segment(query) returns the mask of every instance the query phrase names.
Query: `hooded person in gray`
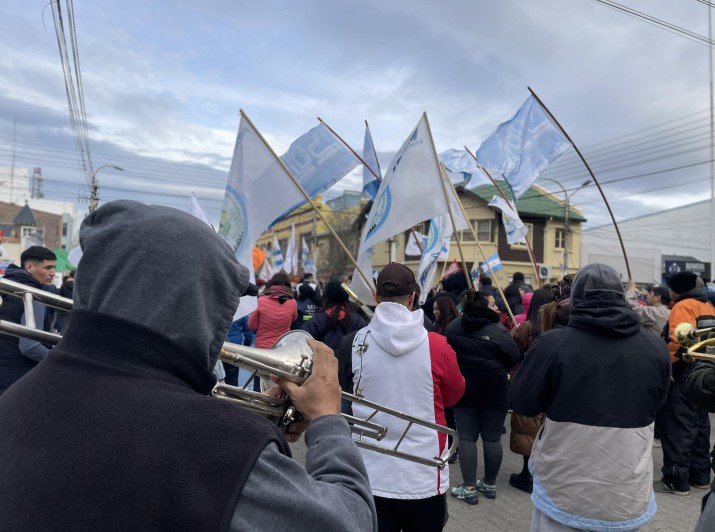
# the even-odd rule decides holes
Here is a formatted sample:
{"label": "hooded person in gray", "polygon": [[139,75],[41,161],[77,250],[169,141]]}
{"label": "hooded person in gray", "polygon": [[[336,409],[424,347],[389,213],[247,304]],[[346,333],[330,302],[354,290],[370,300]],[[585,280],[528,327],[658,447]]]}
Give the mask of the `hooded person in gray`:
{"label": "hooded person in gray", "polygon": [[[86,217],[79,232],[83,255],[76,274],[73,309],[65,336],[48,357],[0,398],[0,530],[317,530],[367,530],[376,528],[375,512],[364,465],[340,411],[337,365],[330,349],[315,341],[313,374],[302,387],[281,383],[310,424],[305,434],[307,448],[306,469],[293,461],[284,436],[265,418],[209,395],[216,381],[212,372],[241,295],[251,293],[248,270],[237,262],[229,247],[207,225],[180,210],[115,200]],[[178,276],[191,273],[185,283]]]}
{"label": "hooded person in gray", "polygon": [[525,354],[524,362],[511,384],[512,406],[515,412],[531,417],[544,411],[545,417],[534,444],[529,465],[533,478],[532,500],[534,507],[532,530],[553,530],[554,522],[574,528],[593,531],[636,530],[655,516],[656,505],[652,484],[653,475],[652,446],[656,411],[664,403],[670,379],[670,362],[666,344],[655,335],[641,331],[639,317],[626,304],[619,274],[611,267],[600,263],[583,267],[577,274],[571,289],[571,316],[567,327],[548,331],[540,335]]}

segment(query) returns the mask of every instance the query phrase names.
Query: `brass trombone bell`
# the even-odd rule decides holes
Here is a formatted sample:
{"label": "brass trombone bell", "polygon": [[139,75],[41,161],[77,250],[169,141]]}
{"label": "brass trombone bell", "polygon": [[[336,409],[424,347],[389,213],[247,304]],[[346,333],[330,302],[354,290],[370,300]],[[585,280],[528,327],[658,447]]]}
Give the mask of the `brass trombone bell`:
{"label": "brass trombone bell", "polygon": [[682,359],[686,362],[690,362],[694,360],[706,360],[715,361],[715,352],[711,353],[700,351],[704,349],[710,350],[715,347],[715,337],[712,336],[715,334],[715,327],[709,327],[698,329],[690,323],[684,322],[677,325],[674,331],[675,340],[682,346],[687,348],[687,352],[683,354]]}

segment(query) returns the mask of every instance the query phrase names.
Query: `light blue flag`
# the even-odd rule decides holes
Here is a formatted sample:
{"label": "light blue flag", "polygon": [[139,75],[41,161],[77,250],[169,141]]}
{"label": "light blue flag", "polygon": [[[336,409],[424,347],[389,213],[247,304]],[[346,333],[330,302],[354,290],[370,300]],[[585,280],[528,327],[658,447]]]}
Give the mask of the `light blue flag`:
{"label": "light blue flag", "polygon": [[482,143],[476,154],[478,164],[501,173],[510,187],[515,198],[519,198],[535,181],[542,171],[572,145],[555,125],[534,97],[530,95],[512,119],[499,125],[496,131]]}
{"label": "light blue flag", "polygon": [[[321,123],[294,141],[284,155],[280,157],[281,160],[311,198],[321,194],[341,179],[360,163],[356,156],[334,135]],[[279,218],[270,223],[271,227],[291,212],[307,202],[302,200],[289,207]]]}
{"label": "light blue flag", "polygon": [[367,196],[370,200],[374,201],[375,197],[380,186],[380,181],[373,175],[381,176],[381,172],[379,164],[369,128],[366,121],[366,127],[364,139],[363,158],[366,164],[363,167],[363,194]]}
{"label": "light blue flag", "polygon": [[490,266],[492,272],[496,272],[502,270],[503,266],[497,253],[487,258],[489,264],[489,268],[486,262],[482,263],[480,267],[483,272],[488,275]]}

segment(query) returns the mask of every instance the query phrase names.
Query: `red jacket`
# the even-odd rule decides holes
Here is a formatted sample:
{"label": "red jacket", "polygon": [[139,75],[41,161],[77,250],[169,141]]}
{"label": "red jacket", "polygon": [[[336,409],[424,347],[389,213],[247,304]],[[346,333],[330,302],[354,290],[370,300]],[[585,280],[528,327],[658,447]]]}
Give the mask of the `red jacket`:
{"label": "red jacket", "polygon": [[291,325],[297,318],[297,305],[295,299],[288,299],[282,305],[277,298],[265,297],[259,297],[257,309],[251,313],[248,322],[248,326],[256,332],[255,347],[267,349],[272,347],[278,338],[290,330]]}

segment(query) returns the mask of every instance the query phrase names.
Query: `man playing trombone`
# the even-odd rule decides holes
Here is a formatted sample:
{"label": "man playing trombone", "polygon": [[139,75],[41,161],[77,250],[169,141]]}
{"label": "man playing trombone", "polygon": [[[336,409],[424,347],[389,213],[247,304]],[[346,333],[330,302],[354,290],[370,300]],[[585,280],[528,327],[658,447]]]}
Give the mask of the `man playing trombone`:
{"label": "man playing trombone", "polygon": [[[36,340],[0,334],[0,396],[11,385],[32,369],[47,356],[49,348]],[[45,289],[52,283],[55,274],[56,256],[50,249],[40,246],[31,246],[21,254],[20,267],[11,264],[3,278],[32,288]],[[4,297],[0,306],[0,320],[23,325],[27,325],[26,309],[22,299],[15,297]],[[34,302],[33,311],[36,328],[50,332],[51,322],[51,313],[46,312],[46,306]]]}
{"label": "man playing trombone", "polygon": [[[375,512],[364,465],[340,411],[340,391],[337,380],[337,364],[330,349],[314,341],[312,376],[301,386],[279,381],[309,425],[305,434],[307,448],[306,469],[293,461],[285,438],[267,419],[209,395],[216,381],[212,373],[241,295],[252,292],[247,269],[238,263],[230,249],[208,225],[178,210],[117,200],[101,207],[86,218],[79,234],[84,253],[76,274],[73,308],[66,334],[45,361],[14,385],[0,399],[0,529],[17,531],[44,530],[94,531],[99,530],[370,530],[376,527]],[[303,427],[291,425],[287,437],[294,442]],[[177,275],[191,271],[191,282],[177,282]],[[176,242],[191,242],[191,254]]]}

